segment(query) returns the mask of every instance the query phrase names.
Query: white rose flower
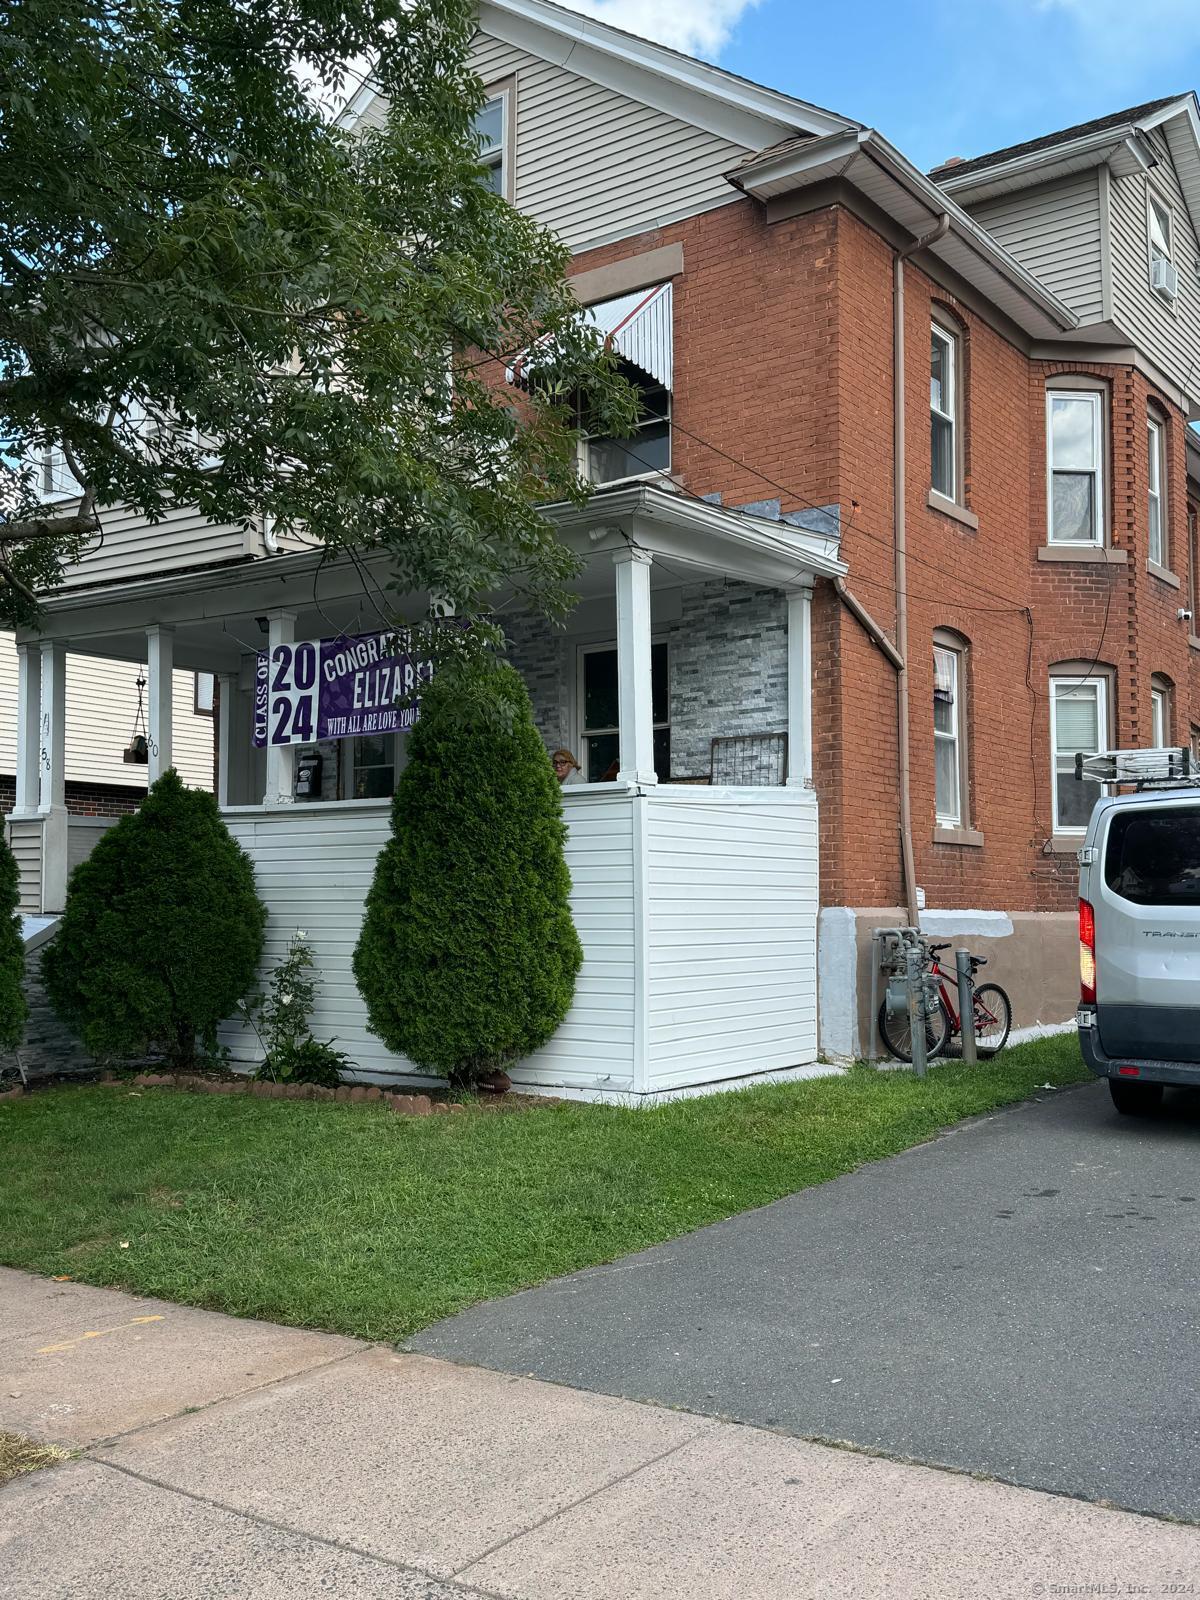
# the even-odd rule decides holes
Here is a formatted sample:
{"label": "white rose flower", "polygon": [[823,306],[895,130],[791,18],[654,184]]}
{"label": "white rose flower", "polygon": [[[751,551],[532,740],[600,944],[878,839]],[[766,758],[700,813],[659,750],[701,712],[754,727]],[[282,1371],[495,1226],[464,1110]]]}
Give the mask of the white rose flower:
{"label": "white rose flower", "polygon": [[280,1003],[285,1006],[290,1006],[294,1000],[292,994],[285,992],[280,994]]}

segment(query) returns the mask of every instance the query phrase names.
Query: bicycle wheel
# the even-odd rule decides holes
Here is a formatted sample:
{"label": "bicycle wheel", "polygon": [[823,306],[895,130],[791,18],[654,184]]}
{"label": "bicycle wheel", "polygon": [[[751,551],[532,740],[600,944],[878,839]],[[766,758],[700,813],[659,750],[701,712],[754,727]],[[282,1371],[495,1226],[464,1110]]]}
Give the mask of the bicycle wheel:
{"label": "bicycle wheel", "polygon": [[1005,991],[998,985],[990,983],[977,987],[974,992],[974,1016],[977,1048],[979,1052],[994,1055],[1002,1049],[1007,1041],[1011,1027],[1011,1004]]}
{"label": "bicycle wheel", "polygon": [[[878,1019],[879,1034],[887,1050],[894,1058],[906,1062],[912,1062],[912,1038],[908,1014],[891,1015],[885,1002],[880,1008]],[[950,1030],[949,1020],[944,1004],[939,1000],[937,1011],[926,1017],[926,1058],[931,1061],[945,1049]]]}

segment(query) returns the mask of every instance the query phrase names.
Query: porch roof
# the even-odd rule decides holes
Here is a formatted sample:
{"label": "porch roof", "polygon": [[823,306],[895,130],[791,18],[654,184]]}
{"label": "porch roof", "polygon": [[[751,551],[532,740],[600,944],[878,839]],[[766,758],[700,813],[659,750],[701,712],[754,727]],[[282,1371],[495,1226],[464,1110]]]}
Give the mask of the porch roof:
{"label": "porch roof", "polygon": [[[344,552],[302,551],[219,567],[62,592],[46,599],[41,635],[21,636],[63,640],[74,652],[145,661],[147,623],[158,623],[175,629],[175,666],[218,673],[234,670],[243,655],[267,647],[258,619],[279,608],[296,614],[297,637],[315,637],[345,631],[369,631],[382,621],[388,561],[382,555],[354,561]],[[784,590],[809,587],[815,577],[844,574],[836,531],[814,531],[701,501],[660,484],[637,482],[596,492],[585,505],[555,504],[544,509],[566,544],[584,558],[584,568],[575,586],[582,600],[613,593],[613,552],[631,545],[651,556],[651,585],[671,589],[712,576]],[[423,609],[427,596],[409,596],[413,609]]]}

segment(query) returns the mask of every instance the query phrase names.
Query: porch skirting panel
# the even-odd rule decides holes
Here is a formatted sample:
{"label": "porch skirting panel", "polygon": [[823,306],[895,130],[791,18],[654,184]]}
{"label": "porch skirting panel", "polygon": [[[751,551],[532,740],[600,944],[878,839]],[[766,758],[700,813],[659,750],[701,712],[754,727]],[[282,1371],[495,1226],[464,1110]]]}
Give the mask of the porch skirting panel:
{"label": "porch skirting panel", "polygon": [[[666,785],[643,788],[610,784],[570,788],[564,795],[573,914],[585,952],[572,1009],[549,1045],[510,1069],[516,1086],[546,1093],[627,1101],[808,1067],[816,1060],[817,809],[814,794],[803,788],[713,789]],[[254,864],[259,892],[269,908],[265,969],[279,962],[295,929],[303,929],[318,965],[319,991],[311,1029],[348,1054],[360,1080],[382,1082],[420,1078],[412,1063],[391,1054],[369,1031],[350,965],[377,856],[389,834],[388,802],[351,802],[225,810],[226,822]],[[262,1053],[252,1032],[232,1021],[221,1036],[235,1061],[252,1065]]]}

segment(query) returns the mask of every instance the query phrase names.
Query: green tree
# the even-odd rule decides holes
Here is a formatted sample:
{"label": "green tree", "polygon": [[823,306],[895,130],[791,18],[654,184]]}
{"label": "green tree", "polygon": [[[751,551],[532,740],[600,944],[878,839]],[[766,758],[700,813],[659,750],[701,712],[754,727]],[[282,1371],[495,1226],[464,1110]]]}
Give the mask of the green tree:
{"label": "green tree", "polygon": [[24,973],[24,946],[20,919],[17,913],[19,898],[18,868],[4,835],[0,830],[0,1051],[13,1051],[21,1043],[27,1016],[27,1006],[22,985]]}
{"label": "green tree", "polygon": [[[246,527],[269,515],[280,532],[303,528],[328,546],[387,552],[397,593],[434,590],[470,614],[486,592],[511,579],[551,613],[563,607],[575,563],[535,508],[539,502],[580,496],[567,395],[581,395],[605,432],[628,430],[636,403],[564,281],[567,250],[483,183],[473,119],[485,96],[468,58],[476,17],[470,0],[24,0],[0,14],[0,626],[36,621],[36,595],[97,531],[97,507],[123,501],[153,523],[174,503]],[[313,84],[353,89],[343,63],[366,56],[390,108],[384,126],[352,135],[319,108]],[[503,380],[501,362],[537,341],[555,376],[519,398]],[[81,495],[61,509],[30,462],[57,448]]]}
{"label": "green tree", "polygon": [[392,805],[392,836],[378,860],[353,965],[372,1029],[392,1050],[459,1083],[475,1080],[539,1048],[552,1036],[570,1007],[583,952],[569,910],[570,879],[563,852],[565,834],[559,788],[533,720],[526,687],[512,666],[468,662],[442,672],[426,690]]}
{"label": "green tree", "polygon": [[256,978],[267,914],[257,895],[250,861],[226,829],[211,793],[187,788],[172,768],[153,785],[140,809],[103,833],[92,853],[71,875],[61,929],[43,959],[42,972],[52,1005],[96,1057],[129,1056],[160,1048],[175,1067],[189,1065],[199,1044],[214,1047],[217,1024],[231,1015]]}

